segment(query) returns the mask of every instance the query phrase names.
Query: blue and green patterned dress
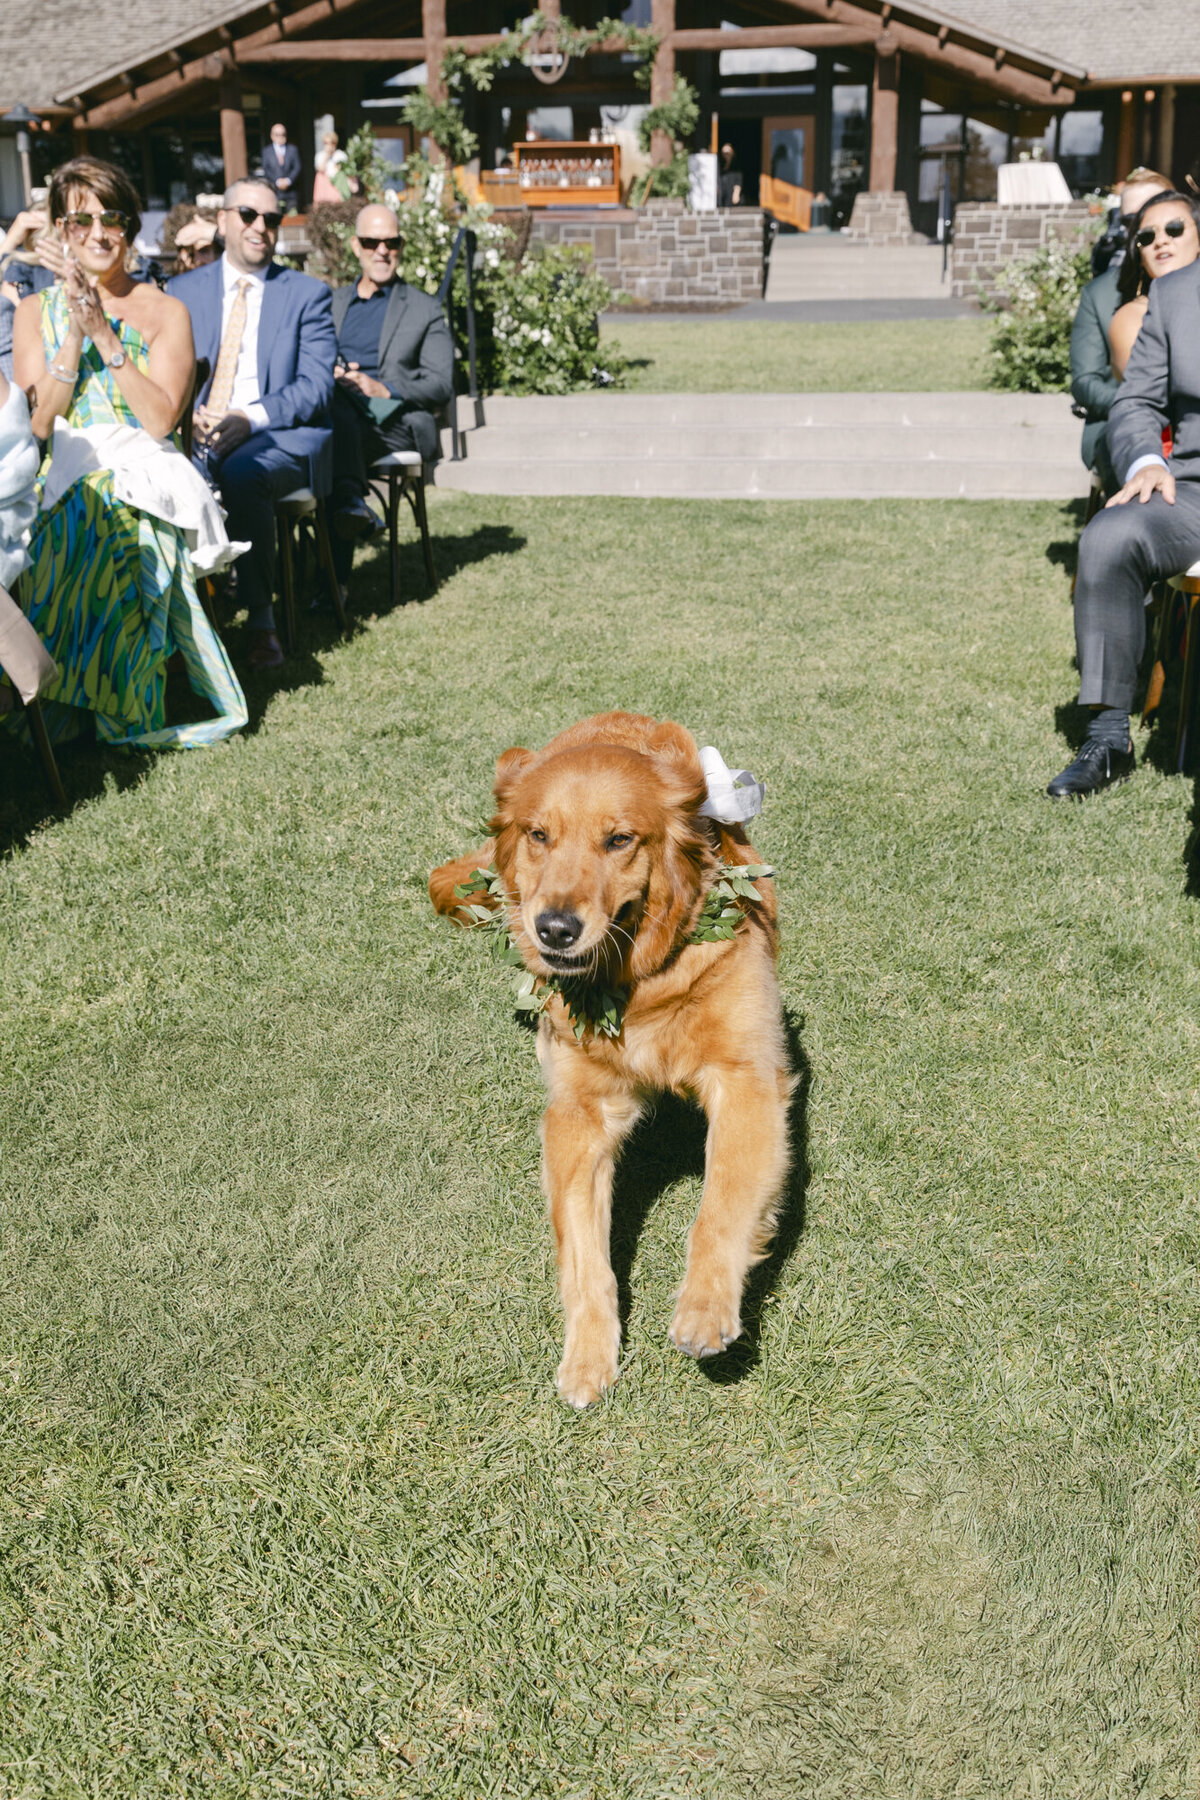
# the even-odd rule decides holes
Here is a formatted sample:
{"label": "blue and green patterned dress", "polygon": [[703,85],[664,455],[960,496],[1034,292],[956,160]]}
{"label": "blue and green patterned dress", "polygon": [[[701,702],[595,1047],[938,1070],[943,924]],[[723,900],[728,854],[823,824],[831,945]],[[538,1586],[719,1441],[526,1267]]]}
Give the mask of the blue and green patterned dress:
{"label": "blue and green patterned dress", "polygon": [[[55,737],[74,736],[87,714],[94,716],[96,736],[103,743],[144,748],[203,746],[221,740],[247,723],[245,700],[226,653],[199,603],[193,568],[183,531],[115,499],[111,474],[99,470],[80,479],[48,513],[39,513],[30,544],[30,563],[18,590],[24,610],[59,665],[59,678],[43,694],[43,709]],[[91,341],[85,340],[79,376],[66,419],[72,425],[139,424]],[[181,651],[191,687],[213,705],[217,718],[170,727],[165,722],[166,664],[174,650]],[[47,363],[53,361],[67,334],[68,320],[64,288],[57,284],[41,294],[41,325]],[[129,324],[110,319],[128,357],[145,371],[149,349],[140,333]]]}

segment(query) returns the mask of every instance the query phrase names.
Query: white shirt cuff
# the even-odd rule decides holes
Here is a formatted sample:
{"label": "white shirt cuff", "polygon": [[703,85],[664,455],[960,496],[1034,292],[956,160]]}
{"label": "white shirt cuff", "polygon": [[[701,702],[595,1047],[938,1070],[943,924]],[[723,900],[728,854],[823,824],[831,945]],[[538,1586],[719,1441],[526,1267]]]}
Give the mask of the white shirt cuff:
{"label": "white shirt cuff", "polygon": [[249,404],[242,409],[249,420],[254,431],[261,431],[269,428],[269,417],[265,408],[261,402],[255,402]]}
{"label": "white shirt cuff", "polygon": [[1151,453],[1138,458],[1126,472],[1125,481],[1126,485],[1143,468],[1154,465],[1166,468],[1168,465],[1162,456]]}

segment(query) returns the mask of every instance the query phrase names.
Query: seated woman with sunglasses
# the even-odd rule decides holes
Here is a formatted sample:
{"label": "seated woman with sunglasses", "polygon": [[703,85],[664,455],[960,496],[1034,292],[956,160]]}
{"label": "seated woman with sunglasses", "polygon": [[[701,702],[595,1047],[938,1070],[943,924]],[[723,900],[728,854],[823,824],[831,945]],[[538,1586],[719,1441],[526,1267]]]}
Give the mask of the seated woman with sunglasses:
{"label": "seated woman with sunglasses", "polygon": [[[187,309],[149,284],[136,283],[126,270],[128,250],[140,223],[137,198],[124,173],[97,159],[82,156],[57,170],[49,187],[49,214],[65,248],[64,280],[20,303],[14,329],[14,376],[29,396],[35,437],[50,443],[41,474],[40,508],[18,597],[60,668],[58,680],[46,693],[46,720],[59,739],[75,735],[92,719],[100,742],[136,747],[199,746],[224,738],[247,722],[242,690],[198,600],[194,570],[220,567],[234,555],[211,494],[186,457],[167,441],[189,397],[195,364]],[[190,684],[215,709],[216,719],[170,727],[165,718],[166,664],[176,648],[182,653]]]}
{"label": "seated woman with sunglasses", "polygon": [[1168,191],[1154,195],[1137,213],[1129,228],[1129,246],[1118,275],[1118,295],[1121,302],[1109,328],[1113,374],[1123,380],[1128,360],[1146,315],[1150,283],[1160,276],[1188,266],[1200,257],[1200,234],[1193,202],[1183,194]]}

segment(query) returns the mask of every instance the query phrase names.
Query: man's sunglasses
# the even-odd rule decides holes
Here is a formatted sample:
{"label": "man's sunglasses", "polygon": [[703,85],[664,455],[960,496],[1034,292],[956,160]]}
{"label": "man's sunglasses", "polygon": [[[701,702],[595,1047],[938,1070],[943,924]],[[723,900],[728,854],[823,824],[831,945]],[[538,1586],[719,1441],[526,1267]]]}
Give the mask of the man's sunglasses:
{"label": "man's sunglasses", "polygon": [[251,227],[259,218],[267,230],[271,232],[277,232],[282,222],[283,215],[279,212],[261,212],[249,205],[239,205],[235,209],[244,226]]}
{"label": "man's sunglasses", "polygon": [[127,234],[129,221],[126,215],[117,210],[104,210],[97,214],[87,211],[80,211],[64,214],[63,221],[67,229],[74,236],[85,237],[90,234],[94,224],[98,221],[102,228],[107,231]]}
{"label": "man's sunglasses", "polygon": [[357,239],[361,247],[368,252],[381,248],[399,253],[403,242],[402,237],[398,236],[384,237],[362,236]]}
{"label": "man's sunglasses", "polygon": [[[1187,227],[1187,220],[1175,217],[1166,221],[1162,229],[1168,238],[1177,239],[1183,236]],[[1136,233],[1134,241],[1138,248],[1148,248],[1154,243],[1157,233],[1156,228],[1146,227]]]}

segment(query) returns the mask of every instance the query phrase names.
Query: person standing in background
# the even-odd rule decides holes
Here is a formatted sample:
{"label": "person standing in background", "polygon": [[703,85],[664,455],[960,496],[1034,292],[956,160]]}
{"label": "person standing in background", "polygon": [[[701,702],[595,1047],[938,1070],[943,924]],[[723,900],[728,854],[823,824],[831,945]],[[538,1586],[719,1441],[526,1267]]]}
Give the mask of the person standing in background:
{"label": "person standing in background", "polygon": [[282,213],[297,211],[298,206],[298,190],[302,172],[299,152],[296,147],[288,142],[286,125],[278,122],[271,126],[270,143],[263,154],[263,168],[265,177],[275,192]]}

